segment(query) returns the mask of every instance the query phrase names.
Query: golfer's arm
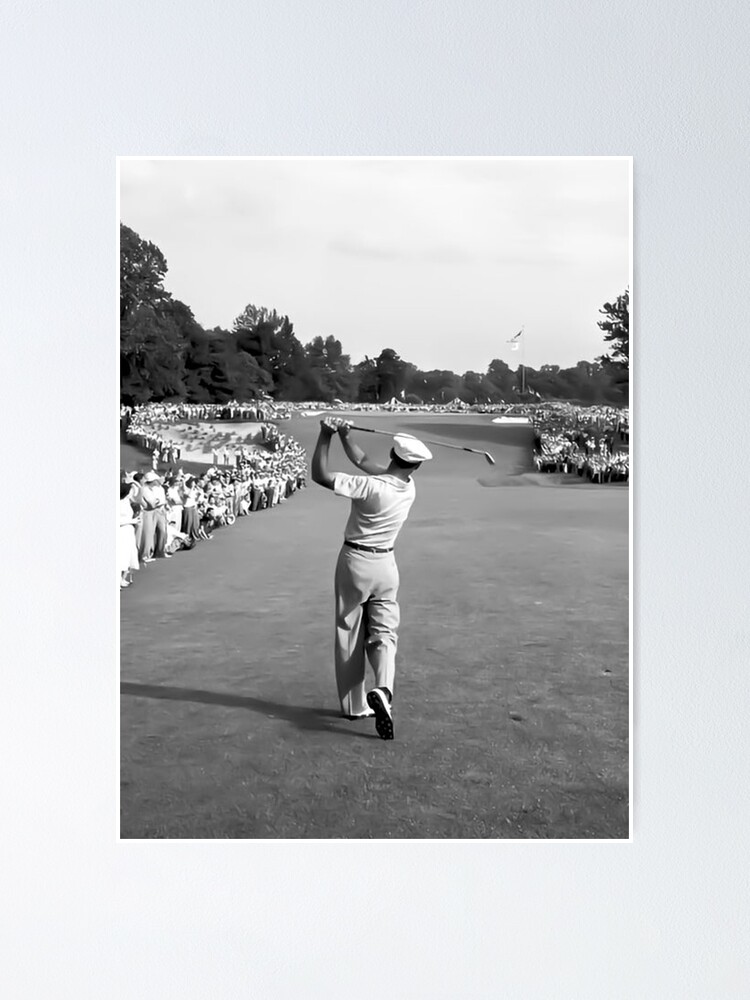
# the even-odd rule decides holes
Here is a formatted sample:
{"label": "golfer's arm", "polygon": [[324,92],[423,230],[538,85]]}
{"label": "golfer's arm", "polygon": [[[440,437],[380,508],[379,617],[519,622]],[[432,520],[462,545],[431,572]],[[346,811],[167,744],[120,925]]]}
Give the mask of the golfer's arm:
{"label": "golfer's arm", "polygon": [[376,475],[384,473],[387,468],[369,459],[365,452],[356,444],[350,440],[348,434],[342,433],[340,436],[343,447],[346,454],[353,464],[366,473]]}
{"label": "golfer's arm", "polygon": [[311,463],[311,475],[314,482],[330,490],[334,490],[334,482],[333,477],[328,469],[328,463],[329,451],[332,433],[322,428],[320,432]]}

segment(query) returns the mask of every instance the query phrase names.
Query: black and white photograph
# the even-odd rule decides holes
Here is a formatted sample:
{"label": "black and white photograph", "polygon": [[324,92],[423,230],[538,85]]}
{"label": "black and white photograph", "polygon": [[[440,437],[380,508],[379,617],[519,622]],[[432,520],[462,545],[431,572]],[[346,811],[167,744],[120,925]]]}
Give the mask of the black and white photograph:
{"label": "black and white photograph", "polygon": [[[7,454],[3,582],[4,992],[15,1000],[237,1000],[380,1000],[744,1000],[748,993],[747,785],[750,631],[747,601],[750,554],[742,434],[748,420],[746,309],[750,199],[746,198],[749,4],[612,3],[445,0],[429,3],[280,2],[107,5],[36,0],[3,5],[3,416]],[[118,462],[118,520],[110,492]]]}
{"label": "black and white photograph", "polygon": [[629,584],[631,165],[629,157],[487,158],[124,158],[119,161],[120,338],[120,490],[119,505],[121,838],[629,839],[630,770]]}

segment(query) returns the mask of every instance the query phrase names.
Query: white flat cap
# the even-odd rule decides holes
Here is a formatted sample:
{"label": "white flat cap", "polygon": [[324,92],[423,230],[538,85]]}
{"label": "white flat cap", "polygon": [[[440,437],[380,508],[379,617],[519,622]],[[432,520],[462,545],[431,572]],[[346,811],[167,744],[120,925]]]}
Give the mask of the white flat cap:
{"label": "white flat cap", "polygon": [[418,439],[409,435],[396,435],[394,438],[394,452],[401,459],[406,462],[416,464],[432,458],[432,454],[425,444]]}

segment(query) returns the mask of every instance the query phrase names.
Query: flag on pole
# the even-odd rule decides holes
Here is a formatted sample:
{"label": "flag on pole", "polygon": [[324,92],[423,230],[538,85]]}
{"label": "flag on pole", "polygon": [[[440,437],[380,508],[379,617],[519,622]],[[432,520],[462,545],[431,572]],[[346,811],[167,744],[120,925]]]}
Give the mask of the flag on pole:
{"label": "flag on pole", "polygon": [[511,350],[518,350],[520,343],[520,339],[523,333],[524,328],[522,327],[520,331],[513,337],[507,341],[511,346]]}

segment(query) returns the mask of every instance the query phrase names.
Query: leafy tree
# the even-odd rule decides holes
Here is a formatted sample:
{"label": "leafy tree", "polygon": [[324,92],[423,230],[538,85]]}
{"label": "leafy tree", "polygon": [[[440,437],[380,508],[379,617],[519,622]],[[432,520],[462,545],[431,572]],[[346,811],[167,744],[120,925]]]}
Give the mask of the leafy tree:
{"label": "leafy tree", "polygon": [[237,350],[233,338],[228,337],[228,342],[231,346],[230,358],[231,358],[230,368],[234,382],[233,397],[239,401],[250,401],[264,395],[269,395],[273,388],[273,382],[266,372],[261,369],[253,359],[245,353]]}
{"label": "leafy tree", "polygon": [[414,366],[403,360],[396,351],[390,348],[384,348],[375,361],[375,371],[377,398],[379,402],[386,402],[392,398],[400,396],[405,389],[410,377],[414,370]]}
{"label": "leafy tree", "polygon": [[210,346],[211,335],[196,325],[196,329],[190,333],[188,340],[188,347],[185,360],[185,383],[186,395],[189,402],[198,403],[207,403],[213,401],[212,384],[211,379],[213,364],[212,352]]}
{"label": "leafy tree", "polygon": [[516,383],[516,375],[510,368],[507,363],[499,359],[495,359],[489,364],[486,376],[487,380],[491,387],[490,396],[493,402],[497,402],[501,400],[508,400],[513,393],[513,387]]}
{"label": "leafy tree", "polygon": [[299,401],[318,397],[322,388],[314,376],[302,345],[294,333],[293,325],[288,316],[282,316],[275,310],[249,304],[235,321],[233,327],[239,349],[251,356],[256,365],[270,377],[272,387],[269,391],[279,400]]}
{"label": "leafy tree", "polygon": [[592,366],[590,362],[580,360],[576,365],[568,369],[563,370],[564,384],[567,391],[567,397],[583,403],[589,404],[593,402],[595,393],[591,380]]}
{"label": "leafy tree", "polygon": [[121,322],[125,322],[133,316],[136,311],[145,305],[154,308],[166,302],[170,297],[163,287],[163,281],[167,271],[167,264],[163,254],[155,245],[142,239],[133,230],[121,223],[120,228],[120,310]]}
{"label": "leafy tree", "polygon": [[359,402],[377,402],[379,398],[379,383],[377,369],[375,360],[365,356],[364,360],[356,365],[354,370],[354,374],[357,381],[357,397]]}
{"label": "leafy tree", "polygon": [[305,346],[305,352],[318,393],[313,397],[330,402],[336,397],[347,401],[354,399],[357,383],[353,373],[349,355],[345,355],[340,341],[331,335],[324,339],[319,335]]}
{"label": "leafy tree", "polygon": [[184,394],[184,346],[178,328],[167,311],[157,311],[144,303],[132,310],[126,323],[121,325],[121,393],[123,400],[135,403],[172,398],[182,398]]}
{"label": "leafy tree", "polygon": [[166,260],[157,246],[142,239],[130,228],[120,224],[120,273],[121,397],[128,402],[184,398],[184,362],[189,331],[197,325],[189,308],[165,291],[163,282],[167,269]]}
{"label": "leafy tree", "polygon": [[492,399],[492,395],[495,390],[494,386],[487,375],[471,371],[466,371],[462,378],[462,388],[459,394],[462,400],[470,404],[482,404]]}
{"label": "leafy tree", "polygon": [[269,309],[263,306],[259,307],[252,304],[248,304],[240,315],[235,319],[233,327],[234,333],[243,330],[253,330],[264,324],[268,324],[271,328],[276,329],[280,328],[285,318],[279,315],[276,309]]}
{"label": "leafy tree", "polygon": [[296,401],[314,398],[318,388],[303,347],[294,333],[293,325],[287,316],[281,316],[274,310],[249,305],[235,321],[234,330],[239,349],[250,355],[258,366],[271,377],[275,398]]}
{"label": "leafy tree", "polygon": [[191,397],[198,401],[207,399],[222,402],[232,399],[250,401],[272,388],[273,384],[271,377],[259,367],[252,357],[239,349],[236,338],[228,331],[217,328],[207,334],[203,332],[194,342],[193,348],[186,360],[186,383],[196,395]]}
{"label": "leafy tree", "polygon": [[251,355],[259,366],[273,377],[273,373],[278,370],[280,357],[280,348],[277,337],[282,325],[282,320],[274,310],[268,310],[263,307],[256,307],[250,304],[234,322],[233,329],[239,349]]}
{"label": "leafy tree", "polygon": [[[448,402],[457,397],[470,404],[519,398],[520,375],[499,359],[492,360],[485,373],[466,371],[462,376],[448,370],[420,371],[390,347],[354,366],[338,338],[318,336],[302,347],[289,318],[276,310],[249,304],[236,319],[231,330],[204,330],[186,304],[174,299],[163,287],[168,265],[160,249],[125,226],[120,227],[121,396],[124,402],[135,403],[166,399],[185,399],[198,402],[254,399],[261,393],[272,393],[278,400],[352,400],[385,402],[394,396],[410,402]],[[610,348],[609,355],[562,370],[558,365],[542,364],[540,371],[526,368],[526,383],[545,399],[573,400],[584,403],[621,402],[628,390],[629,346],[629,291],[612,303],[605,303],[599,325]]]}
{"label": "leafy tree", "polygon": [[416,391],[428,401],[439,403],[448,403],[460,395],[463,387],[463,382],[460,376],[449,370],[432,370],[419,373],[422,377],[422,392]]}
{"label": "leafy tree", "polygon": [[604,340],[611,345],[608,354],[602,355],[597,360],[626,397],[629,386],[629,288],[612,303],[605,303],[600,312],[606,318],[597,322],[604,335]]}
{"label": "leafy tree", "polygon": [[184,398],[184,364],[187,347],[187,335],[192,325],[196,325],[188,308],[181,303],[168,298],[156,303],[141,302],[130,310],[125,320],[121,321],[121,396],[136,402],[174,398]]}
{"label": "leafy tree", "polygon": [[310,368],[302,345],[294,333],[293,324],[285,316],[283,322],[272,338],[274,350],[274,362],[273,377],[277,397],[281,399],[294,400],[302,400],[311,397],[313,386]]}

